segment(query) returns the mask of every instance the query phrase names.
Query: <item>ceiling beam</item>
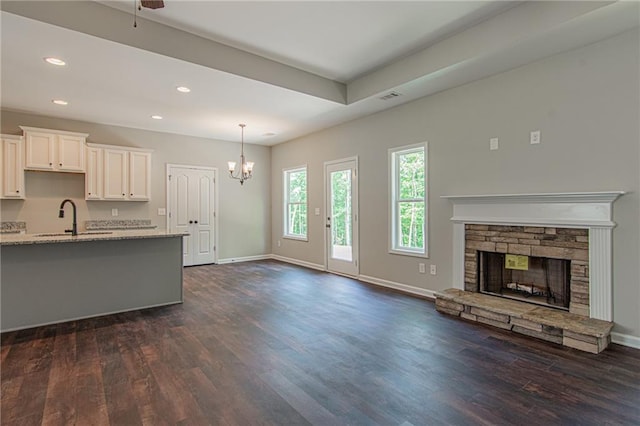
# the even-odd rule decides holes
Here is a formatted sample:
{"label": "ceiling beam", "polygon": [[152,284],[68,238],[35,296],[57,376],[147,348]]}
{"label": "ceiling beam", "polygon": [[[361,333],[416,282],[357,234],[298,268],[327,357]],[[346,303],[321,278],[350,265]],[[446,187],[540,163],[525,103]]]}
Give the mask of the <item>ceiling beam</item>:
{"label": "ceiling beam", "polygon": [[166,56],[284,88],[341,104],[346,104],[346,85],[260,56],[238,49],[177,29],[139,17],[137,28],[133,28],[133,16],[128,13],[90,1],[0,1],[0,10],[36,20]]}
{"label": "ceiling beam", "polygon": [[[570,1],[550,2],[537,1],[522,3],[455,35],[422,50],[354,80],[347,84],[347,103],[350,104],[394,90],[402,90],[403,87],[421,85],[430,80],[439,81],[444,76],[454,84],[462,84],[474,78],[459,78],[457,83],[452,78],[455,73],[463,75],[469,66],[480,63],[488,70],[487,75],[518,66],[539,58],[530,59],[520,63],[510,58],[520,58],[518,51],[527,48],[538,40],[549,39],[547,35],[563,27],[569,27],[576,21],[608,8],[621,9],[620,2],[610,1],[593,2],[589,1]],[[556,45],[546,45],[546,52],[541,52],[539,57],[557,53]],[[612,28],[613,34],[629,29],[621,26],[618,30]],[[576,40],[575,46],[567,46],[567,50],[580,44],[580,40]],[[633,15],[633,4],[626,5]],[[619,14],[624,19],[624,12]],[[424,92],[423,96],[430,93]]]}

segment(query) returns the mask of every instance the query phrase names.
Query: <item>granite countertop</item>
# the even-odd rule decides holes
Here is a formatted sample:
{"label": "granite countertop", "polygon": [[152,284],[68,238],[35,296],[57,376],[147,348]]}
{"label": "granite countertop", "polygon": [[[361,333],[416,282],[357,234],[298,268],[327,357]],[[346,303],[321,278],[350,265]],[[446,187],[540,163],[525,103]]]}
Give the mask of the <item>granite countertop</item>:
{"label": "granite countertop", "polygon": [[136,239],[177,237],[187,235],[186,233],[181,233],[171,232],[164,230],[156,230],[138,229],[124,231],[120,230],[116,231],[107,231],[99,232],[95,231],[81,232],[76,236],[71,236],[70,234],[56,233],[28,234],[6,234],[0,235],[0,246],[16,245],[39,244],[62,243],[83,242],[109,240],[121,240]]}

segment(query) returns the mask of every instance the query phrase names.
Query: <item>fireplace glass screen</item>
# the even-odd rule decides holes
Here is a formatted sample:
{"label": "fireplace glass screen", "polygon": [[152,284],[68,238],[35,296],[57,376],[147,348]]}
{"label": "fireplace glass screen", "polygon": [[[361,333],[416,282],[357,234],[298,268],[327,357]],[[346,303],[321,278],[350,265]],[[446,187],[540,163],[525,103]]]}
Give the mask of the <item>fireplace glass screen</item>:
{"label": "fireplace glass screen", "polygon": [[571,269],[570,260],[538,257],[528,257],[526,266],[521,269],[507,268],[505,263],[507,254],[499,253],[478,251],[478,291],[480,292],[568,310],[570,294],[570,273]]}

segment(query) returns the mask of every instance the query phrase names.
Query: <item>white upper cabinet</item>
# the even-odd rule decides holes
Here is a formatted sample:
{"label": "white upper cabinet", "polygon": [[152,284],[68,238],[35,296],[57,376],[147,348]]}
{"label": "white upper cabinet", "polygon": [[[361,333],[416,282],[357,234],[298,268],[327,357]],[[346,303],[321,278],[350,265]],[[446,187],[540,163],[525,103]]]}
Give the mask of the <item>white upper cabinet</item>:
{"label": "white upper cabinet", "polygon": [[151,168],[151,152],[129,151],[129,198],[133,200],[150,200]]}
{"label": "white upper cabinet", "polygon": [[86,192],[85,197],[88,200],[97,200],[102,199],[103,193],[103,149],[89,146],[86,149],[86,164],[85,187]]}
{"label": "white upper cabinet", "polygon": [[37,170],[54,170],[54,148],[56,137],[56,135],[51,133],[44,133],[32,131],[25,131],[26,145],[26,168]]}
{"label": "white upper cabinet", "polygon": [[88,134],[36,128],[20,126],[24,133],[26,149],[26,154],[25,169],[30,170],[42,170],[51,171],[85,173],[85,142]]}
{"label": "white upper cabinet", "polygon": [[127,198],[128,186],[127,178],[128,174],[127,168],[128,152],[124,150],[116,149],[104,149],[104,192],[103,197],[106,199],[123,200]]}
{"label": "white upper cabinet", "polygon": [[18,136],[6,135],[2,135],[0,151],[0,178],[1,198],[8,199],[25,199],[24,180],[23,145],[23,139]]}
{"label": "white upper cabinet", "polygon": [[151,197],[150,191],[151,181],[151,150],[96,144],[87,144],[87,155],[88,159],[86,181],[86,200],[93,200],[149,201]]}
{"label": "white upper cabinet", "polygon": [[77,136],[65,134],[58,135],[57,146],[58,144],[57,155],[57,166],[59,171],[78,172],[85,172],[85,146],[86,136]]}

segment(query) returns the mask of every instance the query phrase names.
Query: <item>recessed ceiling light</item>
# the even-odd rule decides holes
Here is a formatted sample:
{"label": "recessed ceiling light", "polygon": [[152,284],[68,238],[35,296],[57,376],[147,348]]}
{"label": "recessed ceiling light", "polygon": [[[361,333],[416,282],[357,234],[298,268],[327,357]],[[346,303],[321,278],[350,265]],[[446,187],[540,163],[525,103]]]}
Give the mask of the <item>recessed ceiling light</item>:
{"label": "recessed ceiling light", "polygon": [[52,102],[57,105],[61,105],[63,106],[68,105],[68,102],[64,100],[60,99],[56,99],[52,100]]}
{"label": "recessed ceiling light", "polygon": [[180,86],[175,89],[179,91],[180,92],[184,93],[188,93],[192,90],[189,88],[184,86]]}
{"label": "recessed ceiling light", "polygon": [[266,137],[271,137],[276,135],[276,133],[272,132],[266,132],[268,133],[264,133],[263,136]]}
{"label": "recessed ceiling light", "polygon": [[53,65],[62,66],[66,65],[66,62],[58,58],[52,57],[47,57],[43,59],[48,63]]}
{"label": "recessed ceiling light", "polygon": [[158,115],[152,115],[151,118],[157,120],[162,120],[163,118],[162,116]]}

